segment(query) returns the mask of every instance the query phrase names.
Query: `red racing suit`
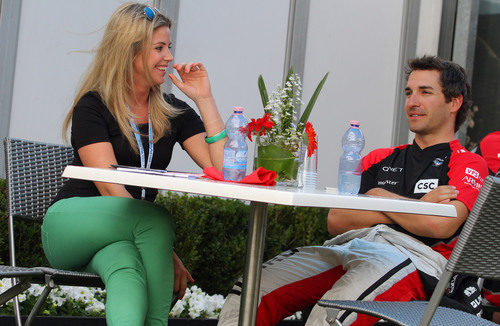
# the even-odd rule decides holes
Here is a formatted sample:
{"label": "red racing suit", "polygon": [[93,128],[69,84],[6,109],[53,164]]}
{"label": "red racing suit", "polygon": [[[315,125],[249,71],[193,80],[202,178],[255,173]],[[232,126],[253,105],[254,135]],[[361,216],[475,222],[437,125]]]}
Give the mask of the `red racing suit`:
{"label": "red racing suit", "polygon": [[[368,228],[349,231],[325,242],[323,246],[302,247],[282,253],[263,265],[259,305],[257,315],[257,325],[274,325],[286,316],[314,305],[305,325],[327,325],[325,309],[314,304],[319,299],[343,299],[350,300],[397,301],[426,300],[429,294],[428,283],[436,284],[455,243],[457,234],[447,239],[434,239],[418,237],[399,227],[390,225],[378,225]],[[457,140],[421,149],[415,144],[376,150],[363,157],[362,193],[376,186],[404,196],[418,199],[439,185],[454,185],[460,192],[458,199],[471,209],[487,174],[486,164],[480,156],[466,151]],[[237,325],[241,290],[241,278],[230,292],[219,317],[219,325]],[[463,304],[459,308],[477,313],[480,308],[479,292],[473,281],[469,287],[464,280],[462,298]],[[342,311],[338,317],[343,325],[370,325],[376,322],[376,318]]]}

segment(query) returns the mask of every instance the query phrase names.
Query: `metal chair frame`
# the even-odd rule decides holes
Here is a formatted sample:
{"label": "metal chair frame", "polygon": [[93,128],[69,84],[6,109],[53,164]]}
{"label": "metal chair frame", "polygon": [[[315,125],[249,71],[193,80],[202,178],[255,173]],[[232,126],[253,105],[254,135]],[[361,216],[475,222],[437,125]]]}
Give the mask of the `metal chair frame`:
{"label": "metal chair frame", "polygon": [[17,296],[30,287],[32,283],[46,285],[26,320],[25,325],[31,324],[52,289],[58,285],[105,287],[97,274],[60,270],[44,267],[16,267],[15,245],[14,218],[20,218],[26,221],[42,223],[46,211],[57,192],[63,184],[62,174],[63,170],[73,160],[73,148],[65,146],[12,138],[6,138],[4,142],[6,155],[7,197],[7,215],[9,242],[10,265],[0,265],[0,278],[13,278],[13,287],[0,294],[0,306],[14,298],[14,314],[16,326],[22,326],[22,321]]}
{"label": "metal chair frame", "polygon": [[497,256],[500,249],[500,203],[500,178],[488,176],[472,209],[437,285],[429,301],[395,302],[353,301],[341,300],[319,300],[318,304],[326,308],[329,322],[338,325],[337,314],[342,310],[353,311],[377,317],[399,325],[497,325],[480,317],[450,308],[440,307],[439,304],[453,274],[459,273],[497,280],[500,280],[500,261]]}

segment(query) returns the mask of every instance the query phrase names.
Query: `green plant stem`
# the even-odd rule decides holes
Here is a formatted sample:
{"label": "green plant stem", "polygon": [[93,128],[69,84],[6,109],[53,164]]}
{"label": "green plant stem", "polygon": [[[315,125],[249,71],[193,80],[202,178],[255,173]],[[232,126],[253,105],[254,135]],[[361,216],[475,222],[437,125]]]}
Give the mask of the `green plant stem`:
{"label": "green plant stem", "polygon": [[259,75],[258,82],[258,86],[262,102],[264,108],[266,107],[269,101],[268,96],[267,90],[262,75]]}
{"label": "green plant stem", "polygon": [[311,113],[312,109],[314,105],[329,74],[328,71],[318,85],[307,105],[299,121],[298,128],[297,126],[297,131],[302,132],[305,126],[305,123],[308,119]]}

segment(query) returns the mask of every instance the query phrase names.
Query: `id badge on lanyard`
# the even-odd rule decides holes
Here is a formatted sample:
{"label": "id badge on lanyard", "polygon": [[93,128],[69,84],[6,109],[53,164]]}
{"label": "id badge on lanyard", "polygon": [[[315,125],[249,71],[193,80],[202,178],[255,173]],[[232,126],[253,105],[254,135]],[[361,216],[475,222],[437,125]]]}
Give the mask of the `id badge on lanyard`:
{"label": "id badge on lanyard", "polygon": [[[147,163],[145,157],[145,153],[142,141],[140,135],[140,133],[133,119],[129,120],[131,126],[134,131],[134,136],[135,136],[139,151],[141,166],[141,168],[145,168],[150,169],[154,151],[153,136],[153,132],[151,123],[150,112],[150,106],[148,101],[148,141],[149,147]],[[144,187],[141,190],[141,199],[144,200],[146,192]]]}

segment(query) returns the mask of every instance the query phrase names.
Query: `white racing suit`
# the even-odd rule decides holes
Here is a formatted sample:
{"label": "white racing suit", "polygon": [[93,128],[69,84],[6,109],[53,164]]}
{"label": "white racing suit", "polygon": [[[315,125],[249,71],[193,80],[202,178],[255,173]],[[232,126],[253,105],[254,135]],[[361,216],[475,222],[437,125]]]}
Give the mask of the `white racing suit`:
{"label": "white racing suit", "polygon": [[[446,259],[440,254],[421,242],[403,233],[396,231],[385,225],[378,225],[373,227],[347,232],[325,242],[323,246],[302,247],[285,252],[263,264],[260,297],[257,315],[257,326],[274,325],[284,318],[300,310],[314,306],[306,322],[306,326],[317,325],[327,325],[325,309],[315,304],[318,299],[334,299],[380,301],[406,301],[427,299],[427,294],[418,274],[423,273],[433,279],[438,279],[446,263]],[[237,325],[240,302],[241,278],[230,291],[219,317],[218,326]],[[337,316],[343,325],[370,325],[376,322],[376,318],[343,311]]]}

